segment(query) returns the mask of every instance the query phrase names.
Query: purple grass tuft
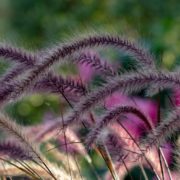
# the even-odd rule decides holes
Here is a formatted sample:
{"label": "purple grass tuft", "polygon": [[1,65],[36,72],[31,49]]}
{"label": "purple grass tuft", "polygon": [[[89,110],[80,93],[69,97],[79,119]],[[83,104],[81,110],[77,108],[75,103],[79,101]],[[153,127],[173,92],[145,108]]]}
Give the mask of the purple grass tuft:
{"label": "purple grass tuft", "polygon": [[43,64],[38,65],[21,81],[13,84],[14,88],[12,91],[11,87],[8,91],[6,87],[7,92],[6,92],[4,97],[1,101],[1,103],[4,103],[10,99],[16,99],[22,95],[25,91],[27,91],[30,86],[36,82],[41,75],[47,71],[49,67],[53,65],[54,63],[58,62],[59,58],[64,58],[68,56],[73,54],[73,53],[86,48],[88,47],[103,46],[110,46],[119,48],[135,56],[138,62],[145,65],[149,66],[153,66],[154,61],[151,55],[146,51],[138,47],[137,46],[137,45],[130,42],[119,37],[115,37],[107,35],[105,36],[96,36],[82,39],[62,46],[58,46],[50,51],[47,55],[42,57],[40,60],[40,62],[43,58],[45,60],[41,63]]}
{"label": "purple grass tuft", "polygon": [[24,160],[33,160],[33,156],[30,153],[29,154],[27,150],[16,142],[17,143],[12,142],[8,141],[10,142],[1,142],[0,145],[0,154],[3,155],[7,155],[11,158],[13,159]]}
{"label": "purple grass tuft", "polygon": [[119,116],[123,114],[130,113],[135,114],[137,116],[147,125],[148,129],[151,129],[151,125],[149,120],[147,119],[146,115],[145,115],[138,109],[134,107],[128,106],[122,106],[118,107],[108,113],[96,124],[95,125],[94,129],[91,130],[86,141],[86,143],[88,148],[88,150],[91,146],[96,140],[98,136],[103,129],[104,128],[108,126],[108,124],[114,120],[116,121]]}

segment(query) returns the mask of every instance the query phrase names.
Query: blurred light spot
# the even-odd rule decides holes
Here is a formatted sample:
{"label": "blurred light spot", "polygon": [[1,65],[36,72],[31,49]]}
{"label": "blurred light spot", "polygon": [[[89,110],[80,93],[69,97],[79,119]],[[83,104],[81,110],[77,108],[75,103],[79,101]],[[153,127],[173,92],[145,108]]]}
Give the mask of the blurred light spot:
{"label": "blurred light spot", "polygon": [[166,67],[171,67],[175,62],[175,55],[171,52],[165,52],[163,56],[163,62]]}
{"label": "blurred light spot", "polygon": [[27,116],[31,111],[31,108],[29,104],[24,102],[20,103],[22,104],[19,104],[17,109],[19,114],[23,116]]}
{"label": "blurred light spot", "polygon": [[58,102],[59,98],[58,96],[54,95],[49,95],[47,99],[48,100],[54,102]]}
{"label": "blurred light spot", "polygon": [[35,95],[31,96],[30,100],[31,104],[35,107],[38,107],[42,105],[44,101],[42,95],[36,94],[38,95]]}

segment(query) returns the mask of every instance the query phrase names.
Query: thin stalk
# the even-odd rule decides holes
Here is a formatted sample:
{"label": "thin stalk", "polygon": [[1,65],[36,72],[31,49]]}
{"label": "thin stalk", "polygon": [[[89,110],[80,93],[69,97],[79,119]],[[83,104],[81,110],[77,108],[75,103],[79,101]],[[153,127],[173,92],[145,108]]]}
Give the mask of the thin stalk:
{"label": "thin stalk", "polygon": [[166,168],[167,168],[169,178],[171,179],[169,180],[173,180],[170,169],[169,168],[168,164],[165,157],[163,152],[160,146],[159,148],[160,152],[163,160]]}
{"label": "thin stalk", "polygon": [[147,158],[146,156],[136,141],[133,137],[124,126],[119,120],[118,122],[120,125],[126,132],[131,138],[141,152],[149,166],[151,167],[155,174],[158,180],[160,180],[160,178],[156,172],[154,168]]}
{"label": "thin stalk", "polygon": [[37,172],[26,163],[25,162],[17,161],[18,162],[26,169],[30,171],[32,174],[36,175],[41,179],[42,179]]}
{"label": "thin stalk", "polygon": [[[161,158],[160,151],[159,147],[158,146],[157,153],[158,151],[158,155],[160,166],[162,175],[162,179],[164,180],[164,172]],[[158,122],[162,121],[161,120],[161,117],[160,110],[161,112],[160,107],[160,101],[161,99],[159,95],[158,98]]]}
{"label": "thin stalk", "polygon": [[[115,170],[111,159],[108,152],[107,151],[105,147],[106,146],[102,144],[101,146],[96,146],[96,145],[94,146],[96,151],[100,153],[106,164],[108,168],[109,169],[113,179],[115,180],[117,176]],[[94,123],[96,122],[92,113],[90,111],[90,118],[93,123]]]}
{"label": "thin stalk", "polygon": [[142,172],[145,179],[146,180],[148,180],[148,178],[143,166],[142,167],[142,163],[140,163],[140,168]]}
{"label": "thin stalk", "polygon": [[40,179],[36,177],[28,171],[20,167],[13,163],[8,160],[4,159],[0,157],[0,161],[1,160],[8,163],[9,164],[15,167],[25,173],[30,176],[34,179],[35,179],[39,180]]}
{"label": "thin stalk", "polygon": [[116,173],[114,172],[116,172],[112,163],[112,161],[108,153],[107,154],[107,150],[105,150],[105,146],[103,145],[99,146],[96,147],[95,145],[95,150],[99,152],[103,158],[108,168],[109,169],[113,179],[116,180],[118,179],[118,177]]}
{"label": "thin stalk", "polygon": [[124,160],[123,159],[122,157],[122,162],[126,170],[129,175],[131,180],[133,180],[133,178]]}
{"label": "thin stalk", "polygon": [[162,175],[162,179],[164,180],[164,172],[162,162],[161,155],[159,147],[157,150],[158,152],[158,156],[161,170]]}
{"label": "thin stalk", "polygon": [[83,180],[83,178],[80,171],[80,168],[76,159],[75,155],[74,153],[73,157],[77,167],[79,174],[81,179]]}
{"label": "thin stalk", "polygon": [[[164,180],[164,175],[163,170],[161,158],[161,156],[163,160],[168,173],[168,175],[170,179],[171,180],[172,180],[172,178],[170,170],[167,162],[165,156],[164,158],[164,154],[161,148],[162,147],[158,147],[158,153],[160,161],[160,163],[162,171],[163,178]],[[161,121],[160,106],[160,99],[161,101],[160,96],[158,96],[158,101],[159,99],[158,106],[159,106],[158,109],[158,121],[160,122]],[[168,96],[169,99],[171,104],[172,104],[173,108],[175,106],[171,98]]]}
{"label": "thin stalk", "polygon": [[[72,179],[72,174],[69,161],[68,149],[67,145],[66,134],[66,129],[64,127],[64,120],[62,110],[61,112],[61,116],[63,124],[63,134],[65,143],[66,153],[67,157],[67,161],[69,169],[69,171],[71,179]],[[63,94],[63,93],[62,92],[62,94]]]}

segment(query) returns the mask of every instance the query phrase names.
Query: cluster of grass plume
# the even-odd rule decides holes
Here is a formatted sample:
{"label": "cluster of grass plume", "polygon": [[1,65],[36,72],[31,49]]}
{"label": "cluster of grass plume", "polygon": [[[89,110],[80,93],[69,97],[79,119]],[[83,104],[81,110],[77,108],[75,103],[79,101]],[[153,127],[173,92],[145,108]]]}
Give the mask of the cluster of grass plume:
{"label": "cluster of grass plume", "polygon": [[[9,45],[0,44],[0,57],[14,65],[0,78],[0,105],[1,109],[0,120],[0,128],[6,133],[8,138],[3,141],[0,145],[0,160],[4,163],[8,164],[6,173],[2,174],[3,177],[13,176],[12,171],[15,175],[24,174],[30,178],[37,179],[82,179],[86,178],[81,172],[81,168],[77,160],[77,156],[85,158],[94,174],[97,179],[101,179],[97,173],[92,161],[91,156],[87,153],[93,149],[99,156],[103,158],[108,168],[106,179],[121,179],[127,174],[133,179],[130,172],[134,166],[139,166],[145,179],[149,178],[144,168],[150,169],[156,179],[173,179],[174,175],[178,177],[180,174],[171,168],[164,153],[163,144],[167,142],[175,133],[178,138],[178,132],[180,128],[180,124],[179,120],[180,112],[179,108],[176,106],[169,110],[169,115],[166,117],[160,113],[161,107],[158,107],[158,122],[155,124],[148,114],[137,106],[122,104],[109,109],[103,105],[104,101],[114,93],[118,92],[133,99],[134,94],[145,90],[150,97],[153,93],[153,98],[158,97],[160,91],[167,89],[178,89],[180,85],[179,71],[170,72],[156,67],[156,59],[148,50],[142,47],[137,43],[121,37],[108,34],[100,35],[96,34],[94,35],[85,37],[59,44],[51,48],[38,52],[30,52],[20,48],[13,47]],[[28,96],[34,93],[53,94],[63,97],[69,106],[67,114],[62,114],[54,120],[35,127],[24,127],[16,123],[3,113],[5,106],[19,100],[24,96]],[[90,82],[85,82],[80,79],[70,77],[66,77],[53,71],[54,64],[61,64],[67,61],[79,66],[83,65],[98,73],[104,80],[100,88],[99,86],[92,89],[87,88]],[[99,54],[91,49],[98,48],[104,48],[110,47],[127,55],[134,60],[136,65],[133,71],[124,71],[124,73],[119,73],[118,69],[124,67],[114,68],[112,62],[106,62]],[[128,114],[135,116],[142,125],[143,133],[138,138],[133,136],[131,129],[124,123],[126,118],[130,121]],[[56,159],[54,163],[50,162],[44,153],[39,148],[43,143],[47,151],[55,149],[52,153]],[[97,107],[103,108],[101,116],[97,112]],[[113,127],[118,127],[120,131],[113,131]],[[83,128],[86,132],[84,136],[80,132]],[[62,131],[57,135],[58,127]],[[153,158],[157,158],[157,163],[154,163]],[[3,173],[3,165],[0,170]]]}

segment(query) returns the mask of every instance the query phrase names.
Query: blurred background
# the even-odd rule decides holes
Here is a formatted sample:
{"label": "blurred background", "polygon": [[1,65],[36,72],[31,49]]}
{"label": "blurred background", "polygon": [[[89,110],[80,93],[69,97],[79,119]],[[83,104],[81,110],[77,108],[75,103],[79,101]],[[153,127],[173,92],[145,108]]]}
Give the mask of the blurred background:
{"label": "blurred background", "polygon": [[[5,42],[32,50],[37,50],[45,47],[49,47],[60,41],[70,37],[75,37],[79,34],[94,31],[116,32],[116,33],[135,40],[139,41],[150,49],[156,56],[158,60],[164,68],[170,69],[175,68],[175,65],[180,64],[180,4],[179,0],[100,0],[102,1],[94,0],[0,0],[0,38],[1,42]],[[67,105],[66,103],[62,102],[55,96],[51,95],[46,97],[40,94],[36,94],[6,108],[9,114],[10,114],[22,124],[26,125],[31,124],[39,124],[47,112],[49,112],[55,116],[59,113],[59,108]],[[6,69],[8,65],[4,61],[0,61],[0,73],[3,73]],[[64,66],[63,72],[68,73],[68,68]],[[100,167],[104,165],[99,164]],[[97,161],[96,163],[102,163]]]}

